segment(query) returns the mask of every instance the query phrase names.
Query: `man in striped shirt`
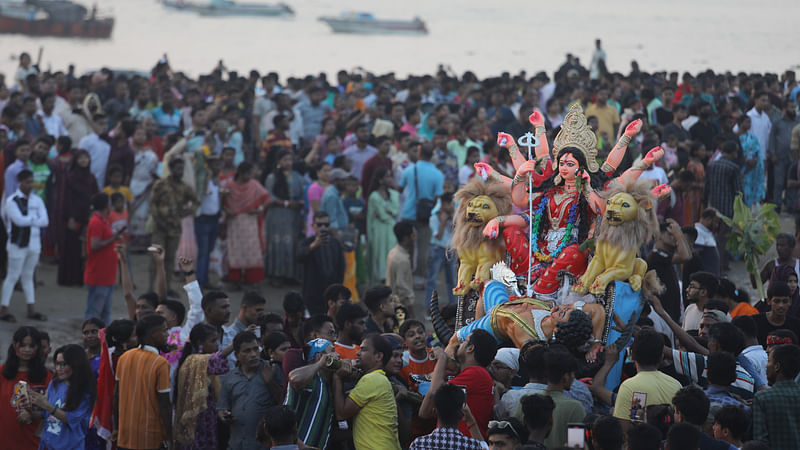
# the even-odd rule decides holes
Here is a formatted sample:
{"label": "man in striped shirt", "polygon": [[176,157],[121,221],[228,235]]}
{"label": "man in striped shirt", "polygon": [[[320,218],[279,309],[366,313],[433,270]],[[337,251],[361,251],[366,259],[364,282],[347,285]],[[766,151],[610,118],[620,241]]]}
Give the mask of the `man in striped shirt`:
{"label": "man in striped shirt", "polygon": [[165,444],[172,449],[172,410],[170,400],[170,366],[166,359],[159,355],[159,349],[166,348],[168,333],[166,319],[156,313],[144,316],[137,323],[136,332],[140,347],[125,352],[120,358],[117,367],[113,407],[115,422],[115,432],[118,433],[117,444],[119,449],[159,449]]}

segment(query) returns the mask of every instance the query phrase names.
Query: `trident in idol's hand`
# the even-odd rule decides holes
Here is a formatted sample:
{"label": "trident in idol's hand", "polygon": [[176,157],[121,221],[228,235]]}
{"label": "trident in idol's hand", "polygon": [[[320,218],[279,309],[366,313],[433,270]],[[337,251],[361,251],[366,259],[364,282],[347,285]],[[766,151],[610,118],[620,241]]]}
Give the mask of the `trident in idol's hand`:
{"label": "trident in idol's hand", "polygon": [[528,132],[522,136],[518,139],[518,143],[519,147],[523,147],[527,148],[528,152],[528,159],[530,160],[532,157],[532,149],[539,145],[539,138],[532,133]]}
{"label": "trident in idol's hand", "polygon": [[[539,145],[539,139],[532,132],[527,132],[517,140],[519,147],[525,147],[528,151],[528,160],[533,159],[533,149]],[[533,195],[532,194],[533,189],[532,182],[532,174],[529,174],[529,206],[528,210],[532,212],[533,211],[532,204]],[[529,256],[528,261],[532,261],[532,252],[533,247],[532,243],[534,238],[532,234],[532,226],[529,229]],[[527,280],[527,295],[528,297],[532,296],[531,271],[529,266]]]}

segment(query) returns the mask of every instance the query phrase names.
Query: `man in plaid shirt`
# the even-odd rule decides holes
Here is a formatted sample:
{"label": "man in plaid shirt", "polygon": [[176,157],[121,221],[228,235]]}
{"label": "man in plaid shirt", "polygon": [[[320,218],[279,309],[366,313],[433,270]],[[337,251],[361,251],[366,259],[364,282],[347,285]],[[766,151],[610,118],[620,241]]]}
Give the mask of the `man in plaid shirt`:
{"label": "man in plaid shirt", "polygon": [[800,389],[800,385],[794,380],[800,372],[800,347],[792,344],[784,344],[774,347],[770,353],[766,369],[767,378],[771,389],[760,391],[755,395],[753,405],[753,433],[754,439],[767,443],[772,450],[795,450],[800,448]]}
{"label": "man in plaid shirt", "polygon": [[[742,176],[737,162],[738,154],[738,148],[735,142],[727,141],[721,147],[722,156],[707,165],[703,201],[704,205],[714,208],[722,214],[728,217],[733,217],[733,206],[736,195],[742,192]],[[728,256],[725,247],[729,228],[722,222],[716,236],[718,248],[722,249],[720,256],[721,268],[728,269]]]}
{"label": "man in plaid shirt", "polygon": [[464,436],[459,430],[459,424],[463,417],[471,429],[480,434],[475,423],[475,419],[469,414],[465,418],[463,409],[466,399],[466,395],[459,386],[444,382],[434,395],[434,401],[439,427],[429,434],[415,439],[408,450],[482,450],[480,441]]}

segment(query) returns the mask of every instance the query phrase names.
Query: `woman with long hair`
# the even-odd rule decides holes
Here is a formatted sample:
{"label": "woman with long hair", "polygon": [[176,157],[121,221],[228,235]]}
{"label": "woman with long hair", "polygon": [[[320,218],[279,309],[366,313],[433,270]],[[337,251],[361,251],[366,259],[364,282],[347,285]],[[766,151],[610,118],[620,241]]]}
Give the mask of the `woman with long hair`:
{"label": "woman with long hair", "polygon": [[36,434],[41,421],[35,419],[25,407],[24,389],[19,383],[24,381],[27,385],[27,390],[41,393],[45,392],[52,378],[51,373],[46,369],[41,347],[41,335],[34,327],[22,326],[16,330],[9,346],[5,364],[0,367],[0,434],[4,439],[3,448],[11,450],[33,450],[39,447],[40,439]]}
{"label": "woman with long hair", "polygon": [[83,348],[73,343],[59,348],[54,353],[56,376],[48,387],[46,396],[33,391],[29,391],[29,410],[34,418],[40,418],[45,421],[41,437],[40,450],[69,450],[84,447],[89,427],[89,421],[96,394],[95,381],[89,361]]}
{"label": "woman with long hair", "polygon": [[372,180],[371,194],[369,198],[367,216],[368,256],[370,284],[378,283],[386,278],[386,259],[390,250],[396,245],[396,239],[393,230],[399,210],[399,193],[390,187],[393,182],[392,173],[383,166],[376,170]]}
{"label": "woman with long hair", "polygon": [[304,207],[303,195],[305,191],[302,177],[292,168],[294,157],[292,153],[286,150],[280,150],[276,156],[277,165],[273,171],[266,179],[266,188],[272,199],[268,206],[266,217],[266,228],[269,239],[267,246],[266,267],[266,273],[272,280],[272,285],[280,285],[285,280],[296,280],[300,278],[299,267],[295,262],[296,249],[304,232],[302,211]]}
{"label": "woman with long hair", "polygon": [[309,187],[306,194],[309,206],[309,210],[306,219],[306,235],[311,236],[314,232],[312,227],[314,214],[319,210],[322,196],[325,190],[330,185],[329,174],[332,166],[326,162],[321,162],[316,165],[311,173],[313,182]]}
{"label": "woman with long hair", "polygon": [[219,334],[216,328],[206,323],[201,323],[194,326],[190,333],[189,340],[184,346],[177,370],[175,392],[175,437],[182,449],[217,450],[217,424],[216,401],[221,389],[219,376],[228,372],[227,355],[233,350],[231,345],[219,352]]}
{"label": "woman with long hair", "polygon": [[62,241],[57,244],[61,250],[60,255],[58,273],[58,284],[62,286],[83,286],[83,249],[81,237],[84,229],[90,219],[90,208],[91,198],[99,191],[96,179],[90,170],[91,158],[88,152],[84,150],[78,150],[73,159],[66,182],[66,192],[64,198],[64,216],[66,220]]}
{"label": "woman with long hair", "polygon": [[744,156],[744,164],[741,169],[743,186],[743,199],[746,205],[751,208],[759,204],[764,199],[766,186],[764,162],[761,157],[759,140],[751,130],[751,121],[750,117],[746,115],[742,115],[738,120],[739,127],[738,132],[739,142],[742,148]]}
{"label": "woman with long hair", "polygon": [[227,224],[227,252],[229,269],[228,274],[228,280],[235,283],[255,283],[264,279],[264,255],[266,244],[262,231],[263,212],[270,197],[268,192],[253,178],[255,167],[250,162],[243,162],[238,167],[233,181],[228,184],[223,203]]}

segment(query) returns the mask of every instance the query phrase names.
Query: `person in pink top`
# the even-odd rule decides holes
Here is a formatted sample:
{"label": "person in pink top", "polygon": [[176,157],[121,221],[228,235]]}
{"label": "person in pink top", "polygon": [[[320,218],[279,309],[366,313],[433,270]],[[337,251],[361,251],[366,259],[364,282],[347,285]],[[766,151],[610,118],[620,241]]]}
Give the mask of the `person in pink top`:
{"label": "person in pink top", "polygon": [[310,236],[314,234],[313,225],[312,227],[314,214],[319,210],[322,196],[325,190],[330,185],[329,176],[331,168],[330,164],[326,162],[320,162],[314,168],[312,174],[316,179],[309,187],[306,194],[309,206],[309,208],[306,219],[306,235]]}

